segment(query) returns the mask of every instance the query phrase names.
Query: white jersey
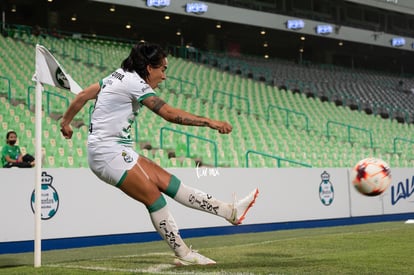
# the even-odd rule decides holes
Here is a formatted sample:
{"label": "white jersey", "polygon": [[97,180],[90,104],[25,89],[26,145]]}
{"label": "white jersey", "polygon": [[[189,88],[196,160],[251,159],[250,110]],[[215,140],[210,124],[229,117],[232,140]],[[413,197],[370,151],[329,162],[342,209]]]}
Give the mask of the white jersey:
{"label": "white jersey", "polygon": [[149,96],[155,95],[154,90],[135,72],[127,72],[122,69],[118,69],[100,82],[101,88],[95,104],[90,125],[88,143],[91,145],[97,141],[101,145],[109,145],[114,143],[121,144],[128,146],[132,146],[131,131],[131,125],[134,121],[142,105],[142,100]]}

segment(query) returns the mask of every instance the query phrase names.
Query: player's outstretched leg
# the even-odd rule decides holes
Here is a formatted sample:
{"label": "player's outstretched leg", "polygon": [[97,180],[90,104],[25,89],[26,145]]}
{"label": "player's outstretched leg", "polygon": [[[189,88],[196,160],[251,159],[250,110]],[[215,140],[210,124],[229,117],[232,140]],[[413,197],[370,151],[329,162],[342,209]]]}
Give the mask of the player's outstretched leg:
{"label": "player's outstretched leg", "polygon": [[164,197],[160,195],[160,197],[152,206],[147,207],[150,214],[151,220],[155,228],[162,237],[167,243],[174,252],[176,257],[174,261],[175,265],[208,265],[215,264],[216,262],[200,254],[196,251],[188,247],[182,239],[180,235],[178,227],[176,223],[169,210]]}
{"label": "player's outstretched leg", "polygon": [[200,254],[196,251],[190,248],[190,252],[186,255],[182,257],[178,257],[174,260],[174,264],[178,266],[189,265],[213,265],[217,263],[213,260],[208,258]]}
{"label": "player's outstretched leg", "polygon": [[257,188],[244,198],[238,201],[231,203],[225,203],[202,191],[188,186],[184,184],[176,177],[173,174],[167,189],[165,193],[178,202],[189,207],[213,214],[224,218],[234,225],[238,225],[241,224],[245,217],[247,212],[254,204],[259,192]]}
{"label": "player's outstretched leg", "polygon": [[256,189],[252,191],[252,192],[242,199],[237,201],[236,202],[236,197],[232,207],[232,212],[231,217],[227,219],[230,223],[234,225],[238,225],[241,224],[245,217],[248,211],[254,204],[259,192],[259,191],[256,187]]}

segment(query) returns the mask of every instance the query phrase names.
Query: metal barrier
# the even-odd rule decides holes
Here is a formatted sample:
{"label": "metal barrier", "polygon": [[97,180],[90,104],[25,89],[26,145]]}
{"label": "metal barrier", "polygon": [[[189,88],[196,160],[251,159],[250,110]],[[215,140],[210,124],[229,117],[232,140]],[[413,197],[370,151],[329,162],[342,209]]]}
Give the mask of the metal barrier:
{"label": "metal barrier", "polygon": [[192,86],[194,86],[196,94],[195,92],[196,99],[199,95],[198,87],[195,83],[185,80],[184,80],[180,78],[169,76],[164,82],[164,86],[167,88],[169,88],[168,83],[169,82],[168,80],[170,79],[178,81],[180,85],[180,93],[183,93],[183,85],[186,84]]}
{"label": "metal barrier", "polygon": [[276,159],[277,161],[277,166],[279,169],[282,161],[291,163],[299,165],[305,167],[312,168],[312,166],[308,164],[292,160],[279,157],[279,156],[272,155],[265,153],[252,150],[248,150],[245,155],[246,163],[246,167],[249,168],[249,155],[252,154],[256,154],[271,158]]}
{"label": "metal barrier", "polygon": [[214,164],[216,168],[218,164],[217,151],[217,145],[214,141],[198,136],[188,133],[174,129],[167,127],[162,127],[160,130],[160,148],[163,149],[163,140],[164,142],[163,133],[165,131],[169,131],[185,135],[186,137],[186,157],[190,157],[190,138],[194,138],[197,139],[213,144],[214,148]]}
{"label": "metal barrier", "polygon": [[337,122],[329,120],[326,125],[327,131],[327,135],[328,139],[331,135],[330,134],[330,130],[329,126],[330,124],[334,124],[348,128],[347,129],[347,141],[350,142],[351,142],[351,129],[364,132],[369,134],[370,148],[373,148],[373,141],[372,136],[372,132],[373,131],[362,128],[357,127],[347,124]]}
{"label": "metal barrier", "polygon": [[[42,94],[46,94],[46,111],[49,116],[51,112],[50,109],[50,98],[53,97],[58,97],[64,100],[65,100],[67,109],[69,106],[69,100],[67,97],[60,94],[44,90]],[[27,103],[29,110],[31,106],[31,103],[30,94],[32,90],[36,90],[34,86],[29,86],[27,92]]]}
{"label": "metal barrier", "polygon": [[244,97],[243,97],[229,93],[217,90],[213,90],[212,97],[213,99],[213,103],[217,102],[216,101],[216,95],[217,93],[225,95],[230,97],[230,106],[228,107],[232,108],[233,106],[233,100],[234,98],[245,101],[247,106],[247,114],[250,114],[250,104],[248,98]]}
{"label": "metal barrier", "polygon": [[2,76],[0,76],[0,79],[3,79],[7,81],[7,87],[8,85],[7,89],[8,99],[10,103],[11,99],[11,80],[9,78]]}
{"label": "metal barrier", "polygon": [[414,144],[414,140],[410,140],[405,138],[397,137],[395,137],[393,141],[393,152],[396,153],[397,153],[397,147],[396,149],[397,141],[402,141],[408,143]]}
{"label": "metal barrier", "polygon": [[286,126],[288,129],[290,125],[289,116],[291,113],[299,116],[303,116],[305,118],[306,124],[306,131],[309,131],[309,119],[307,115],[301,112],[297,112],[297,111],[281,107],[273,105],[269,105],[267,111],[267,116],[266,120],[269,121],[270,119],[270,110],[272,109],[276,109],[287,112],[286,113]]}

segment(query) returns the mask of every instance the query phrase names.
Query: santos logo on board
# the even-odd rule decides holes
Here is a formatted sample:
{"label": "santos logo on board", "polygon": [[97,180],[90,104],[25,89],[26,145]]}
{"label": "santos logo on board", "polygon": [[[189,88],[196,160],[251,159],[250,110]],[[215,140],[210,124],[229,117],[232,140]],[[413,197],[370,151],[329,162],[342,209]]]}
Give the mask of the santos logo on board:
{"label": "santos logo on board", "polygon": [[[57,213],[59,206],[59,198],[58,194],[56,190],[52,185],[53,181],[53,177],[45,172],[42,172],[41,181],[41,219],[46,220],[50,219]],[[31,197],[31,207],[34,214],[35,207],[35,190],[33,190]]]}
{"label": "santos logo on board", "polygon": [[322,180],[319,186],[319,196],[322,203],[326,206],[327,206],[331,205],[334,199],[334,190],[333,185],[330,180],[330,174],[325,171],[320,175]]}

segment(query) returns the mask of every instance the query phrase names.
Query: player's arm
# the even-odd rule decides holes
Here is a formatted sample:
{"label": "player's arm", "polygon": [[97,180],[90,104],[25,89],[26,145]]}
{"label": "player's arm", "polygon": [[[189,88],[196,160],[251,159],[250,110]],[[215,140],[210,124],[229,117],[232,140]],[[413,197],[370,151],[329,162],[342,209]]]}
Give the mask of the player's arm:
{"label": "player's arm", "polygon": [[184,125],[209,127],[219,131],[219,133],[226,134],[230,133],[232,131],[232,127],[229,123],[221,121],[213,120],[209,118],[204,117],[195,115],[180,109],[172,107],[160,98],[156,96],[152,96],[143,100],[142,103],[151,110],[166,120],[173,123]]}
{"label": "player's arm", "polygon": [[76,115],[83,107],[87,102],[92,99],[96,99],[97,96],[100,90],[100,86],[99,83],[94,83],[82,91],[78,94],[76,96],[69,106],[64,114],[60,124],[61,128],[62,135],[66,138],[72,138],[73,131],[70,125],[71,122]]}

